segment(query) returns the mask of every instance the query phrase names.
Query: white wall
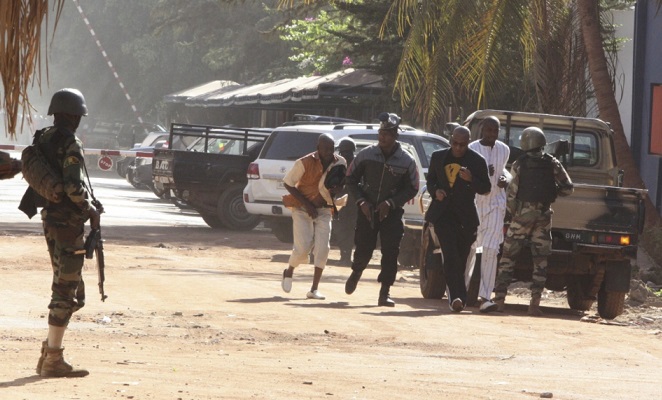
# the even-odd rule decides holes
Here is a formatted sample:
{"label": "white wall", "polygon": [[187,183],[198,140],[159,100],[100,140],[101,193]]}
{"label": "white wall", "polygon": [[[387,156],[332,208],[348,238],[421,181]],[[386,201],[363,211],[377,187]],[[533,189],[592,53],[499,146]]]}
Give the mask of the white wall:
{"label": "white wall", "polygon": [[628,39],[621,45],[621,49],[618,54],[618,63],[616,71],[616,98],[619,103],[619,109],[626,138],[630,144],[631,142],[632,112],[633,69],[634,43],[633,41],[635,20],[634,19],[635,15],[634,10],[614,11],[614,22],[617,26],[616,37],[620,39]]}

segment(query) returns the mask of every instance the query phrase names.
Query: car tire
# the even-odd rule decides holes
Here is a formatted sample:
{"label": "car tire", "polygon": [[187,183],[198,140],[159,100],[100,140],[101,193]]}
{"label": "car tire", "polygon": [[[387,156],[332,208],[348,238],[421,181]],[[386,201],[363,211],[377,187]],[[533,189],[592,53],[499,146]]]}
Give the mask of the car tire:
{"label": "car tire", "polygon": [[221,222],[217,216],[209,214],[201,214],[201,216],[203,220],[210,228],[215,229],[226,229],[226,226]]}
{"label": "car tire", "polygon": [[587,283],[592,282],[592,276],[582,275],[580,276],[568,276],[566,291],[568,305],[572,310],[586,311],[590,310],[594,302],[594,299],[588,298],[586,294],[587,290]]}
{"label": "car tire", "polygon": [[283,221],[270,221],[270,226],[271,230],[274,235],[280,242],[287,243],[293,243],[293,231],[292,222],[291,218],[279,218]]}
{"label": "car tire", "polygon": [[613,319],[622,314],[624,309],[625,295],[626,297],[627,292],[606,291],[604,281],[598,293],[597,303],[598,313],[603,319]]}
{"label": "car tire", "polygon": [[446,286],[446,282],[443,270],[443,253],[434,253],[435,247],[432,237],[434,227],[430,224],[426,223],[423,230],[420,251],[419,272],[420,278],[420,287],[423,297],[427,299],[441,299],[445,292]]}
{"label": "car tire", "polygon": [[243,199],[243,187],[240,185],[233,185],[221,193],[218,200],[217,207],[217,211],[218,219],[227,227],[234,230],[246,231],[251,230],[259,224],[261,219],[259,215],[251,214],[247,211]]}

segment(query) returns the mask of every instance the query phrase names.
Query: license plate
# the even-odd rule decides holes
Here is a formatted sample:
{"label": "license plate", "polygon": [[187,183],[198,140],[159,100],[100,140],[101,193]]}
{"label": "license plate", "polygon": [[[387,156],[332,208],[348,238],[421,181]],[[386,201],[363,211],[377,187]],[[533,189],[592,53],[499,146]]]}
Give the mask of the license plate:
{"label": "license plate", "polygon": [[568,231],[564,231],[563,234],[564,239],[569,242],[584,243],[590,242],[590,238],[591,236],[589,233],[585,232]]}
{"label": "license plate", "polygon": [[170,162],[167,160],[156,160],[154,164],[154,168],[155,170],[164,171],[169,171],[170,169]]}

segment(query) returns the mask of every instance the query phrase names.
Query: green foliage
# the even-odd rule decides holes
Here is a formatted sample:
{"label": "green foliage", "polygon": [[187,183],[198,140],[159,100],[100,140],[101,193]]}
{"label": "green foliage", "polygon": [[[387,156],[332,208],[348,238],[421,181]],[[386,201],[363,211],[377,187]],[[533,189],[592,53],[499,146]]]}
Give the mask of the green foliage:
{"label": "green foliage", "polygon": [[[314,18],[296,19],[279,29],[281,33],[280,38],[284,41],[290,43],[293,54],[288,58],[297,63],[298,67],[305,75],[314,74],[327,74],[339,70],[343,65],[344,56],[342,51],[348,47],[341,38],[333,33],[345,31],[352,22],[352,17],[333,9],[329,11],[321,10]],[[346,66],[352,65],[345,63]]]}
{"label": "green foliage", "polygon": [[[164,110],[162,100],[164,95],[214,80],[228,80],[248,84],[258,81],[266,81],[299,75],[295,64],[287,59],[289,45],[270,32],[285,16],[275,10],[276,1],[223,3],[217,0],[147,0],[135,1],[113,0],[88,0],[80,3],[92,27],[140,114],[146,121],[158,121]],[[128,121],[137,119],[128,101],[78,12],[71,2],[66,2],[52,46],[49,50],[49,86],[58,88],[70,86],[82,89],[90,108],[90,116],[103,119]],[[48,100],[37,94],[35,106],[41,109],[47,108]]]}

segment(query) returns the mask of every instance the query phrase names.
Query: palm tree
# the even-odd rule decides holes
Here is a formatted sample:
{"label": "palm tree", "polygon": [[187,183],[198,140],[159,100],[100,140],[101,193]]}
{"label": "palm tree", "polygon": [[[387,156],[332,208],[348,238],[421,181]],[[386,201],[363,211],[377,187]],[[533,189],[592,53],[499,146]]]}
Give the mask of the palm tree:
{"label": "palm tree", "polygon": [[[507,51],[514,43],[521,42],[523,71],[532,75],[535,86],[538,111],[572,115],[586,115],[579,104],[586,104],[587,87],[583,82],[588,62],[591,83],[597,100],[600,117],[611,125],[614,132],[617,162],[625,171],[624,181],[627,186],[645,188],[625,136],[616,100],[602,38],[598,0],[513,0],[477,1],[455,0],[438,1],[394,0],[383,26],[385,31],[387,22],[395,17],[400,33],[409,28],[396,80],[396,88],[405,104],[420,113],[425,113],[424,121],[429,122],[442,113],[447,102],[457,96],[458,88],[476,94],[476,105],[482,108],[490,96],[502,89],[505,75],[513,69],[507,58],[513,55]],[[646,203],[647,226],[660,225],[660,215],[648,197]],[[550,99],[560,95],[562,102],[553,103]],[[282,5],[292,5],[295,0],[282,0]],[[567,71],[560,76],[553,74],[560,69]],[[656,0],[659,9],[662,5],[662,0]],[[303,0],[308,4],[315,0]],[[579,102],[570,101],[579,98]]]}
{"label": "palm tree", "polygon": [[[613,89],[611,78],[607,66],[607,62],[604,51],[599,20],[599,12],[597,2],[593,0],[578,0],[577,3],[579,15],[582,22],[582,31],[584,42],[588,55],[588,64],[601,119],[610,123],[614,133],[615,148],[618,165],[625,171],[624,180],[626,186],[640,188],[645,188],[626,138],[618,106]],[[660,216],[650,198],[647,195],[646,208],[646,226],[652,227],[660,224]],[[662,0],[657,0],[659,9],[662,4]]]}
{"label": "palm tree", "polygon": [[[48,0],[13,0],[0,2],[0,75],[4,92],[2,105],[6,112],[6,123],[10,137],[14,138],[20,108],[27,114],[31,108],[28,98],[28,89],[35,79],[40,87],[42,25],[44,20],[48,20],[49,8]],[[56,22],[60,14],[65,0],[55,0],[52,6],[52,11],[56,13]]]}

